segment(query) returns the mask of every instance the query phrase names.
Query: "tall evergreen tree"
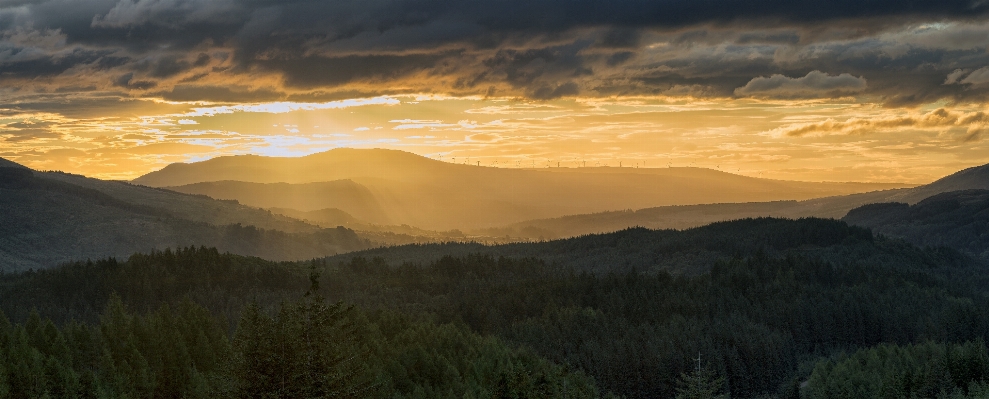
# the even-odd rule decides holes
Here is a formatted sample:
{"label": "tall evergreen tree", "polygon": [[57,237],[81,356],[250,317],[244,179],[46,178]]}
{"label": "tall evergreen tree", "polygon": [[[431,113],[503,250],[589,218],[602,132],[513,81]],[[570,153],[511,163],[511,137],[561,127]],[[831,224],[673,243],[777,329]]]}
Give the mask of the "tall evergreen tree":
{"label": "tall evergreen tree", "polygon": [[730,395],[725,392],[725,378],[717,376],[711,371],[700,366],[700,358],[698,358],[698,366],[692,373],[682,373],[676,389],[676,399],[729,399]]}

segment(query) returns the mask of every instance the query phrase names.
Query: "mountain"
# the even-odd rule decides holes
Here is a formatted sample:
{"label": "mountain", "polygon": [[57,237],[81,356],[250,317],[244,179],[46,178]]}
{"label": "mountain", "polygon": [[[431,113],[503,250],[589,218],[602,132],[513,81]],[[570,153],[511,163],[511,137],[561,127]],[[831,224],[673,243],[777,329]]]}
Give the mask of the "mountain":
{"label": "mountain", "polygon": [[914,204],[929,197],[942,193],[954,191],[976,189],[989,189],[989,164],[964,169],[924,186],[917,187],[908,191],[902,196],[894,196],[890,197],[891,200],[904,202]]}
{"label": "mountain", "polygon": [[376,223],[390,223],[387,215],[372,193],[365,187],[348,179],[331,181],[299,184],[275,183],[254,183],[235,181],[202,182],[167,188],[171,190],[184,193],[205,195],[215,199],[236,200],[248,206],[264,208],[285,208],[305,212],[331,208],[335,208],[364,221]]}
{"label": "mountain", "polygon": [[873,203],[896,202],[915,204],[926,198],[945,192],[969,189],[989,189],[989,164],[963,170],[926,185],[910,188],[891,189],[837,196],[831,196],[806,200],[741,203],[722,203],[680,206],[672,206],[572,215],[553,218],[529,220],[478,231],[492,235],[508,235],[516,237],[541,238],[567,237],[612,231],[635,226],[657,229],[673,228],[680,229],[700,226],[719,221],[768,216],[794,218],[810,217],[841,218],[854,208]]}
{"label": "mountain", "polygon": [[28,169],[28,168],[15,162],[0,158],[0,168],[13,168]]}
{"label": "mountain", "polygon": [[235,203],[113,181],[105,181],[57,172],[38,172],[22,167],[0,167],[0,270],[7,271],[35,268],[47,268],[68,260],[111,256],[125,258],[135,252],[184,246],[214,246],[224,251],[276,260],[293,260],[304,259],[370,247],[370,243],[349,229],[322,229],[291,218]]}
{"label": "mountain", "polygon": [[269,208],[268,210],[275,214],[279,214],[320,226],[351,226],[364,223],[345,212],[336,208],[328,208],[310,211],[301,211],[293,209],[283,208]]}
{"label": "mountain", "polygon": [[[347,179],[369,189],[393,224],[406,224],[432,230],[469,229],[492,227],[526,220],[575,214],[670,205],[724,202],[744,202],[792,199],[796,200],[890,188],[905,187],[897,184],[795,182],[752,178],[701,168],[566,168],[520,169],[499,168],[441,162],[401,151],[377,149],[369,150],[340,148],[299,158],[262,157],[253,155],[220,157],[197,163],[171,165],[135,179],[132,183],[156,187],[174,187],[206,182],[233,181],[256,183],[284,183],[298,185]],[[246,203],[255,193],[241,191],[235,199]],[[341,209],[359,218],[358,214],[346,208]],[[292,188],[301,193],[306,189]]]}
{"label": "mountain", "polygon": [[851,210],[842,220],[852,224],[871,228],[878,233],[903,238],[912,243],[922,246],[946,246],[989,260],[989,190],[961,190],[938,194],[912,205],[895,202],[870,204]]}

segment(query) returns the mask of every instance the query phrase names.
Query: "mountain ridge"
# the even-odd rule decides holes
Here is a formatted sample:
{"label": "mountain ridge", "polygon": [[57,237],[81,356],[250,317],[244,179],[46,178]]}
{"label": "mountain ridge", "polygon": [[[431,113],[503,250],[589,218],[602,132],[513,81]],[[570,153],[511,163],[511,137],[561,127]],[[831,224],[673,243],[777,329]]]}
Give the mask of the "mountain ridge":
{"label": "mountain ridge", "polygon": [[[622,209],[634,209],[654,206],[722,202],[744,202],[810,198],[876,189],[907,186],[901,184],[796,182],[754,178],[701,168],[559,168],[519,169],[447,163],[396,150],[340,148],[299,158],[286,158],[251,156],[227,156],[190,164],[174,164],[136,179],[132,183],[153,186],[172,186],[229,180],[253,183],[279,183],[300,184],[347,179],[369,188],[394,224],[406,224],[432,230],[489,228],[532,219]],[[353,209],[340,208],[362,219]],[[242,195],[236,199],[244,202],[250,196]]]}
{"label": "mountain ridge", "polygon": [[848,223],[873,229],[877,233],[902,238],[918,246],[946,246],[989,261],[989,190],[981,189],[970,189],[946,192],[935,195],[913,204],[898,202],[874,203],[850,210],[842,220]]}
{"label": "mountain ridge", "polygon": [[299,260],[370,247],[371,243],[347,228],[322,229],[295,219],[235,203],[161,189],[134,185],[125,182],[100,180],[59,172],[37,172],[28,168],[0,167],[0,272],[47,268],[66,261],[108,257],[126,258],[134,253],[158,249],[208,245],[241,255],[262,256],[271,260]]}
{"label": "mountain ridge", "polygon": [[899,202],[914,204],[941,193],[968,189],[989,189],[989,164],[968,168],[941,178],[931,183],[915,187],[884,190],[838,196],[833,196],[797,201],[786,201],[706,204],[656,207],[631,210],[572,215],[555,218],[534,219],[483,230],[487,234],[505,234],[531,238],[551,238],[575,236],[585,234],[598,233],[636,226],[651,228],[672,228],[681,229],[695,227],[714,222],[752,217],[779,217],[796,218],[807,217],[842,218],[851,210],[870,203]]}

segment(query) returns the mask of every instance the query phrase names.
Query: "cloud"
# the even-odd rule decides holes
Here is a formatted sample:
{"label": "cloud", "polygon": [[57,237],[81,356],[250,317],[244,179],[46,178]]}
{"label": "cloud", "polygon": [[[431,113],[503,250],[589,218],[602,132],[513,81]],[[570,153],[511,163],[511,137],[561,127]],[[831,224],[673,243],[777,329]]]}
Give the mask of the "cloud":
{"label": "cloud", "polygon": [[960,80],[959,83],[964,84],[978,85],[982,85],[989,82],[989,67],[983,67],[968,74],[965,78]]}
{"label": "cloud", "polygon": [[445,123],[440,120],[422,120],[404,119],[402,120],[392,120],[388,122],[399,123],[391,129],[396,130],[403,130],[429,128],[432,129],[438,128],[459,126],[460,125]]}
{"label": "cloud", "polygon": [[[989,64],[989,29],[985,25],[989,3],[966,0],[907,2],[892,0],[835,3],[822,0],[691,1],[589,0],[576,3],[566,0],[484,2],[452,0],[278,1],[262,0],[43,0],[0,3],[0,84],[22,95],[111,91],[134,97],[182,101],[252,102],[323,100],[407,93],[519,97],[547,100],[565,97],[656,96],[807,98],[866,93],[891,106],[912,105],[940,100],[981,101],[989,97],[989,86],[979,70]],[[951,78],[953,71],[974,71]],[[818,71],[842,72],[835,77]]]}
{"label": "cloud", "polygon": [[340,109],[359,106],[372,105],[392,105],[399,104],[400,100],[390,97],[378,97],[374,98],[345,100],[319,103],[273,102],[269,103],[247,104],[225,106],[203,107],[196,107],[193,111],[177,115],[178,116],[213,116],[219,114],[231,114],[237,112],[279,114],[302,110],[313,110]]}
{"label": "cloud", "polygon": [[465,136],[466,141],[469,142],[494,143],[502,140],[503,138],[502,136],[496,133],[480,133],[476,134]]}
{"label": "cloud", "polygon": [[216,23],[232,17],[230,13],[240,8],[235,1],[227,0],[121,0],[104,15],[97,15],[92,18],[91,26],[101,28],[124,28],[148,24],[178,27],[194,23]]}
{"label": "cloud", "polygon": [[5,124],[0,126],[0,137],[5,137],[3,141],[11,142],[32,141],[30,140],[61,138],[61,135],[52,129],[57,126],[57,122],[46,120],[41,120],[33,118],[28,118],[22,120]]}
{"label": "cloud", "polygon": [[813,71],[801,78],[792,78],[777,74],[767,77],[758,77],[751,80],[744,86],[735,89],[734,93],[739,96],[771,97],[780,98],[801,98],[832,97],[844,94],[860,92],[866,89],[867,83],[864,78],[852,76],[846,72],[835,77],[819,71]]}
{"label": "cloud", "polygon": [[802,123],[786,125],[768,132],[771,136],[784,137],[818,136],[833,135],[859,135],[908,129],[950,129],[955,128],[966,129],[967,133],[961,141],[971,141],[978,138],[981,132],[989,128],[989,114],[982,112],[959,113],[940,108],[927,113],[891,117],[873,118],[850,118],[846,120],[837,120],[830,118],[822,122],[810,123]]}
{"label": "cloud", "polygon": [[967,70],[957,69],[947,75],[944,84],[957,84],[962,77],[970,71]]}
{"label": "cloud", "polygon": [[989,67],[983,67],[972,71],[965,69],[957,69],[948,74],[944,82],[944,85],[959,85],[982,86],[989,82]]}

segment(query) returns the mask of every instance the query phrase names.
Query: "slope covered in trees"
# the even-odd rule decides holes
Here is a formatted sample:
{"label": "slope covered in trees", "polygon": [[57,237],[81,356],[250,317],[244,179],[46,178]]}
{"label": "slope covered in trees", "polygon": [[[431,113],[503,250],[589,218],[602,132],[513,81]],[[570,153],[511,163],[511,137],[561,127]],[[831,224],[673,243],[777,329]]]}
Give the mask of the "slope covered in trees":
{"label": "slope covered in trees", "polygon": [[181,398],[384,398],[557,397],[590,398],[599,397],[592,380],[580,373],[571,372],[525,350],[512,348],[499,339],[482,337],[459,325],[423,322],[390,312],[365,313],[339,303],[328,305],[312,287],[301,299],[282,303],[274,314],[268,314],[255,303],[248,304],[231,336],[221,321],[188,299],[144,314],[133,314],[117,296],[111,296],[97,324],[70,323],[58,326],[33,311],[23,323],[12,324],[0,313],[0,396],[19,398]]}
{"label": "slope covered in trees", "polygon": [[916,397],[944,399],[989,398],[989,351],[982,339],[955,344],[942,344],[931,342],[908,345],[885,344],[855,352],[849,355],[842,354],[832,359],[819,362],[808,379],[805,397],[809,399],[824,399],[844,397],[881,398],[912,398]]}
{"label": "slope covered in trees", "polygon": [[475,254],[491,256],[526,257],[536,258],[545,262],[563,264],[577,271],[585,271],[597,274],[665,271],[677,274],[695,275],[708,271],[715,260],[742,254],[751,254],[760,249],[776,254],[789,250],[811,251],[840,244],[846,240],[872,240],[869,230],[823,219],[803,219],[797,222],[785,219],[759,218],[716,223],[683,231],[634,228],[606,234],[596,234],[561,240],[529,243],[513,243],[491,246],[469,243],[419,244],[366,250],[329,258],[330,262],[348,261],[354,257],[374,258],[378,257],[391,264],[432,262],[447,256],[464,256]]}
{"label": "slope covered in trees", "polygon": [[947,246],[989,260],[989,190],[962,190],[935,195],[914,205],[903,203],[884,203],[872,204],[851,210],[843,219],[847,223],[868,227],[879,233],[903,238],[917,245],[926,246]]}
{"label": "slope covered in trees", "polygon": [[[307,270],[313,265],[323,275],[318,295],[350,304],[385,336],[396,331],[384,319],[400,318],[424,331],[453,329],[480,340],[496,339],[507,353],[529,353],[531,361],[515,361],[521,374],[494,385],[501,386],[538,370],[572,370],[592,378],[599,392],[611,392],[630,398],[674,397],[701,353],[705,370],[724,381],[724,390],[734,397],[797,397],[801,383],[811,377],[815,362],[885,343],[906,345],[929,342],[956,344],[984,339],[989,333],[989,276],[984,263],[949,249],[919,248],[902,241],[874,236],[867,230],[831,220],[756,219],[722,223],[681,232],[638,229],[561,241],[488,247],[464,244],[395,247],[305,263],[276,263],[200,249],[157,252],[120,261],[78,262],[55,269],[0,276],[0,307],[15,323],[29,320],[31,305],[60,326],[72,319],[93,325],[116,292],[127,307],[138,314],[159,311],[164,304],[176,308],[186,297],[215,316],[231,337],[236,337],[245,317],[267,325],[278,322],[282,302],[293,303],[312,285]],[[445,381],[443,370],[463,370],[457,365],[439,367],[390,352],[386,357],[400,362],[378,372],[397,382],[402,371],[434,370],[433,377],[408,377],[412,381]],[[420,355],[464,347],[455,340],[424,338],[408,334]],[[554,389],[578,384],[561,380],[546,371]]]}
{"label": "slope covered in trees", "polygon": [[348,229],[321,229],[294,219],[234,203],[117,182],[97,180],[55,172],[37,172],[26,168],[0,167],[0,270],[7,271],[50,267],[69,260],[112,256],[123,257],[157,248],[197,245],[214,246],[226,251],[278,260],[299,260],[371,247],[372,243]]}

